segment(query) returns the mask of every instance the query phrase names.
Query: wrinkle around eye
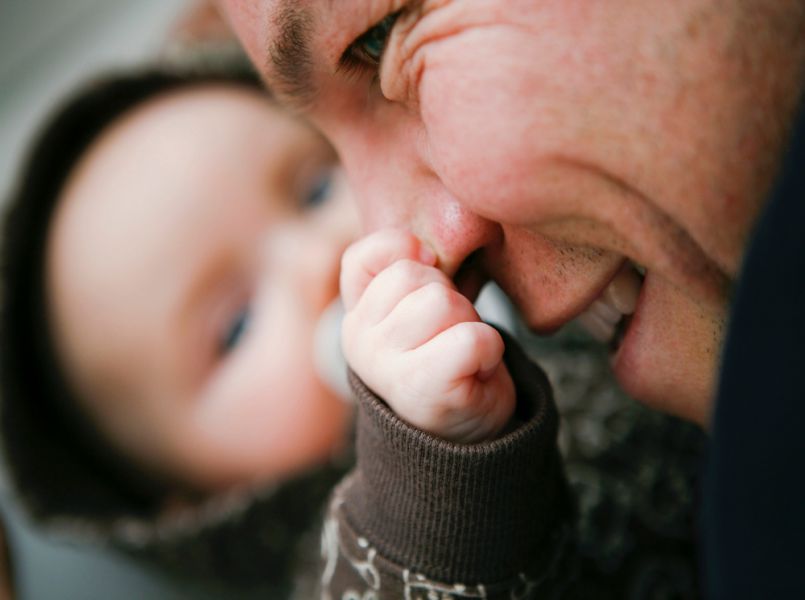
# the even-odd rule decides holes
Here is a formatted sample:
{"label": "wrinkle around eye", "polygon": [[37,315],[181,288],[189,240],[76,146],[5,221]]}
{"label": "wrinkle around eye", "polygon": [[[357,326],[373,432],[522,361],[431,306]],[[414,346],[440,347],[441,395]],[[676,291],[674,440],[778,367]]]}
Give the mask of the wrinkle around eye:
{"label": "wrinkle around eye", "polygon": [[390,35],[383,61],[380,66],[379,78],[382,92],[388,100],[414,106],[419,104],[419,91],[428,56],[427,51],[432,43],[440,42],[482,24],[482,20],[457,19],[456,10],[451,8],[460,3],[445,2],[437,3],[424,2],[403,11]]}
{"label": "wrinkle around eye", "polygon": [[431,52],[436,44],[454,38],[457,43],[459,36],[478,30],[500,29],[526,31],[531,35],[539,35],[529,24],[518,22],[518,15],[503,16],[493,10],[480,10],[469,1],[461,2],[453,0],[423,0],[407,7],[402,12],[391,34],[379,75],[381,91],[388,100],[417,106],[423,77],[433,59]]}

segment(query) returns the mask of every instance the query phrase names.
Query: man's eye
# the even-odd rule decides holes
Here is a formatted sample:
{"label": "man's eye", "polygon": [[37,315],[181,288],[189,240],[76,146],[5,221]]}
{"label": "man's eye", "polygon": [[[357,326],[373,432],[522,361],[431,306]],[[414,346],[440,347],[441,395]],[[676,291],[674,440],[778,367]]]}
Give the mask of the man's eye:
{"label": "man's eye", "polygon": [[219,351],[222,356],[232,351],[242,340],[248,329],[250,321],[250,311],[249,307],[243,307],[234,317],[225,331],[219,345]]}
{"label": "man's eye", "polygon": [[354,68],[358,66],[377,68],[380,64],[391,31],[400,13],[396,12],[387,16],[363,34],[348,47],[341,59],[340,63],[343,68]]}

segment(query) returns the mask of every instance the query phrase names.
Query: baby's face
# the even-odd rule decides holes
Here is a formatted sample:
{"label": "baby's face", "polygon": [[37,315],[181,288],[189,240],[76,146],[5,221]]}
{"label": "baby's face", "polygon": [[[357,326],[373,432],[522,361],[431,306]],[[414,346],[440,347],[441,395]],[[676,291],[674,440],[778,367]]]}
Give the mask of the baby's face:
{"label": "baby's face", "polygon": [[71,384],[106,437],[142,464],[206,489],[281,477],[322,460],[338,446],[348,421],[348,409],[315,375],[312,349],[314,329],[323,310],[337,295],[339,257],[358,227],[331,148],[313,130],[270,105],[256,91],[230,86],[210,86],[177,92],[152,100],[123,117],[102,135],[75,169],[55,215],[47,253],[47,280],[54,337]]}

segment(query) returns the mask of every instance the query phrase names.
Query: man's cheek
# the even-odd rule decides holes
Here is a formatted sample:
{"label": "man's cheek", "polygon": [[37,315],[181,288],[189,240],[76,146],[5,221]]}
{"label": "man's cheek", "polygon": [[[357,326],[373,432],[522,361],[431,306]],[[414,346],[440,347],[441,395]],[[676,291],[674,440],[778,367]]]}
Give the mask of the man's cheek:
{"label": "man's cheek", "polygon": [[516,55],[510,44],[482,32],[461,33],[460,39],[442,42],[430,49],[420,81],[419,94],[420,110],[427,136],[432,165],[444,183],[462,202],[487,212],[505,204],[506,198],[521,197],[534,189],[531,181],[537,173],[539,164],[550,152],[550,139],[543,132],[557,129],[544,123],[552,117],[540,111],[536,101],[540,80],[539,73]]}

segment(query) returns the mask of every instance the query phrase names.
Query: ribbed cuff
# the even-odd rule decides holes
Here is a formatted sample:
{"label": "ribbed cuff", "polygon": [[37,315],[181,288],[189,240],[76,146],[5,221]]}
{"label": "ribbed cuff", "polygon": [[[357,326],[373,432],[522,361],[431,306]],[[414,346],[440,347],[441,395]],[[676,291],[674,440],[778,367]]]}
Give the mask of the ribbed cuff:
{"label": "ribbed cuff", "polygon": [[403,422],[351,372],[350,382],[359,402],[357,433],[357,472],[345,493],[344,514],[352,527],[366,537],[382,556],[396,564],[416,570],[441,581],[496,582],[533,568],[535,558],[546,553],[540,547],[561,518],[565,484],[556,446],[558,418],[546,376],[508,339],[505,360],[517,388],[517,417],[523,424],[496,440],[466,446],[438,439]]}

